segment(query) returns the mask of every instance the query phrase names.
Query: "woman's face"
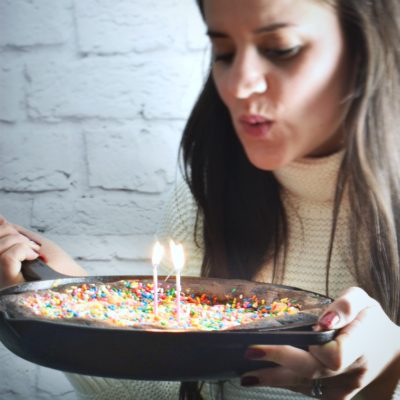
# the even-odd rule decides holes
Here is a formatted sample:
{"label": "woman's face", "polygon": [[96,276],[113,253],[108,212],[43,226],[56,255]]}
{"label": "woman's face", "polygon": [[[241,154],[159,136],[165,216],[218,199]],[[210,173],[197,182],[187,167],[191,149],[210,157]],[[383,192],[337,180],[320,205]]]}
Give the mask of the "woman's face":
{"label": "woman's face", "polygon": [[345,45],[339,21],[335,10],[322,1],[312,0],[204,0],[204,9],[208,32],[212,42],[214,59],[212,72],[218,92],[230,112],[234,127],[249,159],[257,167],[264,170],[273,170],[301,157],[327,155],[341,148],[342,134],[339,127],[344,110],[344,101],[348,81]]}

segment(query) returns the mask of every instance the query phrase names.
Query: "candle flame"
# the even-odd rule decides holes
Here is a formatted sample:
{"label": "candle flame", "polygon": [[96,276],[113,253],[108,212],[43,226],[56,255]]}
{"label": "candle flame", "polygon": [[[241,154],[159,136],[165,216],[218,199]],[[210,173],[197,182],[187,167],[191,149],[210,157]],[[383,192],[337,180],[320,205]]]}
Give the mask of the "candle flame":
{"label": "candle flame", "polygon": [[175,270],[180,271],[183,269],[185,261],[184,252],[182,244],[175,244],[173,240],[170,240],[170,249],[173,263]]}
{"label": "candle flame", "polygon": [[157,241],[153,247],[152,260],[152,264],[155,265],[159,265],[164,254],[164,247]]}

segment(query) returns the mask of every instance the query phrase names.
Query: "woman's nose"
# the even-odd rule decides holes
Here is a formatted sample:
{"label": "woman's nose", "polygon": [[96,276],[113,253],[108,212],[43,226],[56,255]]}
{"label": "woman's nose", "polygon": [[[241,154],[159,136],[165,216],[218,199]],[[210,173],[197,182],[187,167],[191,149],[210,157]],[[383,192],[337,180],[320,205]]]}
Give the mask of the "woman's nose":
{"label": "woman's nose", "polygon": [[239,99],[245,99],[254,94],[261,94],[267,91],[268,89],[266,64],[255,50],[250,50],[242,54],[238,54],[234,62],[229,79],[229,90],[232,95]]}

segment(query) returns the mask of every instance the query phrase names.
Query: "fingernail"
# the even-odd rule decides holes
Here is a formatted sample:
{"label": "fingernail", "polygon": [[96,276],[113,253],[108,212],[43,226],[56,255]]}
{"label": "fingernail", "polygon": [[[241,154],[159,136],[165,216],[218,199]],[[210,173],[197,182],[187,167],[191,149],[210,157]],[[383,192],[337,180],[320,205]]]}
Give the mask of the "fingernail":
{"label": "fingernail", "polygon": [[42,255],[44,254],[39,254],[39,259],[43,261],[45,263],[49,262],[48,261],[46,257],[47,256]]}
{"label": "fingernail", "polygon": [[254,348],[248,348],[245,353],[245,358],[250,359],[260,359],[264,357],[265,357],[266,353],[263,350]]}
{"label": "fingernail", "polygon": [[339,320],[339,317],[337,313],[331,311],[329,312],[328,312],[319,319],[319,324],[322,325],[327,328],[334,328],[334,326],[338,324]]}
{"label": "fingernail", "polygon": [[258,385],[260,382],[258,377],[254,376],[245,376],[241,378],[241,385],[246,387]]}

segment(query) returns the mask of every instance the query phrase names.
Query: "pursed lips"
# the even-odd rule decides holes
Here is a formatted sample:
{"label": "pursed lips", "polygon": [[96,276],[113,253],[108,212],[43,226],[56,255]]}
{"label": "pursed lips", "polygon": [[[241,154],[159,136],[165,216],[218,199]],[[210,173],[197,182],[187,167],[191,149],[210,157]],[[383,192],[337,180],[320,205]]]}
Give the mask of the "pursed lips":
{"label": "pursed lips", "polygon": [[270,130],[272,125],[275,122],[261,115],[253,114],[248,115],[244,115],[239,118],[239,123],[243,130],[246,134],[252,137],[256,137],[257,138],[266,136]]}

